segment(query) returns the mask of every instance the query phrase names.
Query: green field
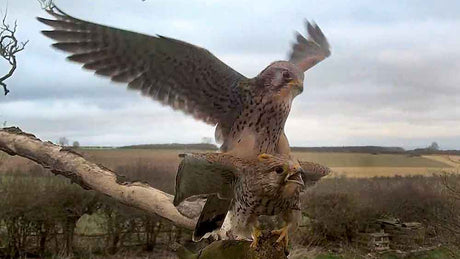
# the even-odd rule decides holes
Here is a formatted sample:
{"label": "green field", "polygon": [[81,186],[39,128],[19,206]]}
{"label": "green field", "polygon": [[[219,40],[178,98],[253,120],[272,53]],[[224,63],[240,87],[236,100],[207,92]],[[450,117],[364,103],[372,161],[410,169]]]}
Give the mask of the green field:
{"label": "green field", "polygon": [[[458,215],[458,209],[450,202],[448,194],[440,191],[440,177],[390,177],[397,175],[403,176],[418,175],[430,176],[434,173],[448,171],[459,172],[460,156],[437,155],[425,156],[410,156],[403,154],[378,154],[319,152],[295,152],[294,156],[300,160],[316,162],[330,167],[334,173],[319,182],[303,202],[303,212],[316,220],[308,222],[311,227],[300,229],[302,243],[309,244],[314,241],[314,247],[305,247],[306,251],[299,251],[298,256],[291,259],[335,259],[362,258],[364,252],[348,247],[338,251],[331,252],[331,246],[342,247],[339,243],[350,235],[355,235],[362,222],[373,220],[382,213],[411,221],[420,221],[430,219],[433,225],[438,224],[435,216],[442,212],[443,225],[446,219],[456,222],[451,215]],[[37,169],[39,166],[23,158],[10,156],[0,153],[0,172],[10,172],[0,176],[0,183],[4,185],[0,193],[10,193],[0,211],[25,212],[32,220],[41,215],[59,226],[63,214],[81,210],[81,201],[90,201],[93,196],[75,185],[70,185],[60,177],[49,177],[49,173]],[[109,198],[99,201],[105,206],[89,215],[82,215],[76,224],[74,245],[75,250],[85,254],[87,258],[164,258],[165,253],[171,254],[167,247],[170,237],[176,234],[165,222],[161,223],[165,227],[158,239],[157,252],[162,256],[152,257],[152,253],[142,252],[139,245],[146,242],[146,230],[137,227],[133,230],[129,230],[135,221],[140,226],[146,225],[146,217],[138,212],[122,209]],[[174,190],[175,176],[180,159],[177,154],[194,151],[186,150],[110,149],[80,149],[79,151],[88,159],[108,167],[133,180],[146,182],[152,186],[172,194]],[[116,233],[114,226],[121,231],[132,231],[118,246],[124,249],[111,257],[101,253],[101,257],[95,256],[92,251],[102,252],[110,246],[107,238]],[[406,258],[452,258],[449,251],[440,249],[425,252],[418,257]],[[452,234],[438,234],[443,232],[436,232],[436,242],[449,244]],[[64,243],[63,239],[48,241],[48,250],[58,253],[61,249],[53,243]],[[390,259],[400,255],[390,253],[380,258]],[[188,239],[191,234],[183,232],[182,240]],[[50,212],[41,214],[36,212],[45,210]],[[159,231],[158,227],[148,231]],[[431,247],[432,243],[422,244]],[[390,176],[376,178],[373,176]],[[348,177],[333,177],[344,175]]]}
{"label": "green field", "polygon": [[443,168],[447,168],[451,166],[442,162],[433,160],[419,156],[411,156],[404,154],[376,154],[378,155],[362,153],[345,153],[323,152],[295,152],[294,155],[297,159],[302,160],[311,161],[326,165],[330,167],[420,167]]}
{"label": "green field", "polygon": [[[293,152],[294,157],[300,160],[314,162],[328,166],[335,172],[340,175],[345,175],[351,177],[363,177],[405,175],[430,175],[443,172],[451,172],[458,173],[460,169],[460,156],[438,155],[416,156],[412,156],[405,154],[380,154],[358,153],[322,152]],[[204,151],[191,150],[165,149],[80,149],[79,152],[83,153],[86,158],[90,160],[101,164],[111,169],[116,170],[120,167],[124,167],[128,165],[143,164],[148,164],[168,173],[175,175],[177,167],[181,159],[177,156],[182,153],[193,152],[206,152]],[[32,163],[23,158],[15,157],[10,157],[5,154],[0,158],[0,171],[14,170],[18,168],[24,169],[33,165]]]}

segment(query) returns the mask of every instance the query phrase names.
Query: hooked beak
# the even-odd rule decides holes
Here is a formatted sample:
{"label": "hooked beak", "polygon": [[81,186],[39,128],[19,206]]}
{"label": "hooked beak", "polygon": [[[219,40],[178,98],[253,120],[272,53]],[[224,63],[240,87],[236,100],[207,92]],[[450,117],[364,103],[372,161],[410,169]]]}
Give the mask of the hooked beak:
{"label": "hooked beak", "polygon": [[298,184],[301,186],[304,186],[304,182],[302,178],[303,169],[300,166],[298,169],[290,171],[287,175],[285,179],[285,182],[290,182]]}
{"label": "hooked beak", "polygon": [[294,90],[296,92],[295,95],[297,95],[303,92],[303,82],[302,82],[298,80],[293,80],[295,79],[291,80],[288,84],[289,89],[293,89],[290,91]]}

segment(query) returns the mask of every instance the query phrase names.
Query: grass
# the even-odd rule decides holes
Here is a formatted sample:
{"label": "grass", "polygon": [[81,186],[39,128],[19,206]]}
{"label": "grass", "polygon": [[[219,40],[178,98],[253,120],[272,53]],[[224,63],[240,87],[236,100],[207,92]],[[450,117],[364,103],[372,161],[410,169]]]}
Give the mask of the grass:
{"label": "grass", "polygon": [[[314,152],[294,152],[294,156],[300,160],[316,162],[331,167],[337,176],[342,174],[351,177],[357,177],[392,176],[399,175],[403,176],[414,175],[430,175],[444,171],[458,173],[460,170],[460,156],[437,155],[421,156],[410,156],[406,154],[378,154],[354,153]],[[120,167],[139,162],[155,165],[159,169],[168,174],[175,175],[180,159],[177,155],[187,152],[204,152],[196,150],[132,149],[79,149],[89,160],[99,163],[113,170],[117,170]],[[26,159],[18,157],[10,157],[6,155],[0,158],[0,172],[18,168],[26,168],[35,165]]]}
{"label": "grass", "polygon": [[79,150],[86,155],[85,157],[94,162],[101,163],[110,168],[114,169],[119,166],[124,166],[133,162],[141,160],[147,161],[160,165],[172,165],[175,169],[180,161],[179,154],[187,152],[194,152],[192,151],[171,150],[167,150],[137,149],[120,149],[98,150],[86,150]]}
{"label": "grass", "polygon": [[93,235],[104,234],[107,232],[104,228],[105,220],[101,214],[99,213],[94,213],[90,215],[88,214],[83,215],[78,221],[76,226],[75,233],[80,234],[89,235]]}
{"label": "grass", "polygon": [[410,167],[332,167],[333,172],[336,173],[332,176],[337,176],[344,175],[348,177],[358,178],[379,177],[407,176],[420,175],[430,176],[434,174],[439,174],[443,172],[450,172],[452,168],[444,168]]}
{"label": "grass", "polygon": [[[378,258],[383,259],[396,259],[400,258],[411,259],[454,259],[458,258],[456,254],[452,254],[456,252],[453,252],[443,247],[441,247],[430,251],[424,252],[419,253],[415,255],[410,255],[402,257],[394,252],[389,252],[378,257]],[[298,259],[349,259],[362,258],[361,256],[357,257],[357,255],[353,253],[349,254],[345,253],[340,255],[329,253],[321,253],[313,256],[309,255],[304,256],[298,255],[293,258]]]}
{"label": "grass", "polygon": [[295,152],[294,155],[297,159],[302,160],[311,161],[326,165],[330,167],[419,167],[442,168],[451,167],[451,166],[443,162],[421,157],[414,156],[412,157],[405,154],[376,154],[356,153],[310,152]]}
{"label": "grass", "polygon": [[[429,251],[420,253],[415,255],[410,255],[403,258],[407,259],[456,259],[458,255],[454,254],[446,248],[442,247]],[[393,253],[389,253],[382,256],[382,259],[397,259],[402,257]]]}
{"label": "grass", "polygon": [[323,255],[319,255],[314,258],[317,259],[343,259],[343,257],[341,256],[339,256],[331,254],[321,254]]}
{"label": "grass", "polygon": [[[427,175],[445,170],[459,172],[460,156],[449,156],[439,155],[415,157],[402,154],[380,154],[344,153],[295,152],[295,156],[301,160],[312,161],[330,166],[338,174],[344,174],[350,177],[360,178],[378,176],[412,175],[416,174]],[[355,189],[357,194],[369,191],[368,197],[376,197],[370,201],[360,198],[358,203],[351,202],[350,206],[362,206],[367,209],[371,203],[380,204],[389,212],[391,207],[384,204],[394,204],[390,201],[406,202],[403,210],[407,214],[422,215],[426,218],[428,214],[439,199],[431,199],[427,192],[430,186],[436,185],[429,177],[414,177],[420,182],[429,182],[424,185],[403,185],[406,180],[397,178],[381,179],[382,184],[378,185],[375,179],[342,179],[338,177],[323,181],[317,185],[314,193],[318,195],[322,192],[337,190],[348,193]],[[177,154],[194,151],[133,149],[116,149],[94,150],[80,149],[84,156],[93,161],[104,165],[116,171],[132,176],[147,176],[149,183],[158,188],[162,187],[163,190],[173,190],[174,178],[180,159]],[[76,233],[89,235],[105,233],[102,214],[95,213],[90,216],[86,215],[81,218],[77,225]],[[0,153],[0,174],[10,168],[19,169],[24,172],[37,165],[23,158],[4,156]],[[324,249],[321,253],[305,255],[299,258],[322,259],[357,258],[352,255],[345,253],[338,255],[326,253]],[[449,250],[437,249],[415,257],[406,258],[431,258],[435,259],[454,258]],[[44,177],[34,177],[33,181],[40,181],[38,185],[45,189],[47,181]],[[424,201],[427,205],[415,207],[416,201]],[[112,258],[133,258],[131,254],[124,257],[120,254]],[[3,182],[12,180],[7,175],[0,178]],[[320,196],[318,200],[320,204],[325,204],[327,200]],[[396,258],[396,254],[387,254],[385,259]],[[400,207],[397,203],[393,210],[398,211]],[[326,207],[327,213],[319,214],[324,215],[330,212],[330,207]],[[399,189],[401,196],[392,196],[388,194],[396,195]],[[419,220],[410,215],[409,220]],[[350,213],[343,213],[339,216],[349,215]],[[423,211],[415,210],[420,207]],[[35,172],[31,174],[41,176]],[[403,187],[397,188],[399,183]],[[140,255],[138,258],[147,258]],[[420,196],[415,197],[414,192]],[[374,189],[378,191],[369,192]],[[367,214],[367,210],[362,210]],[[53,180],[57,178],[48,178]]]}

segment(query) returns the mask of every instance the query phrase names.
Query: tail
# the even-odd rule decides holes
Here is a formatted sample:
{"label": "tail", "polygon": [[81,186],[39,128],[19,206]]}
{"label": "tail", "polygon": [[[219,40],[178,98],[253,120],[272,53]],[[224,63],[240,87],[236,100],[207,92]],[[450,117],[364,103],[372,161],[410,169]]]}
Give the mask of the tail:
{"label": "tail", "polygon": [[231,204],[232,200],[230,199],[221,199],[216,195],[210,195],[207,200],[202,211],[194,231],[193,236],[193,241],[198,241],[202,239],[204,235],[220,228],[224,221]]}
{"label": "tail", "polygon": [[325,176],[329,175],[331,173],[331,169],[328,167],[317,163],[304,161],[299,162],[304,172],[302,175],[302,178],[305,184],[305,187],[312,186],[322,178]]}

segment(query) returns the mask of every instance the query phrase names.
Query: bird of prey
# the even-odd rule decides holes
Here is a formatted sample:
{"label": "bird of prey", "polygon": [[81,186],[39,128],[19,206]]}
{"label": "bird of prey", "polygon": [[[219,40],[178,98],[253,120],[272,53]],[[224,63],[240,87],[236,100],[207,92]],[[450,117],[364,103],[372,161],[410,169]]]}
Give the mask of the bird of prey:
{"label": "bird of prey", "polygon": [[276,154],[289,154],[289,145],[284,132],[284,125],[290,110],[293,98],[303,91],[304,72],[330,55],[328,40],[316,24],[306,23],[309,37],[305,38],[299,33],[288,61],[277,61],[272,63],[253,78],[247,78],[234,70],[205,49],[182,41],[162,36],[151,36],[92,23],[72,17],[53,6],[47,12],[56,19],[37,18],[41,23],[51,26],[54,30],[42,31],[44,35],[57,41],[53,46],[58,49],[71,53],[69,60],[82,63],[84,68],[95,71],[96,74],[108,77],[113,81],[127,83],[129,89],[136,90],[162,103],[191,115],[209,124],[216,125],[216,140],[222,144],[221,150],[240,157],[255,158],[261,153]]}
{"label": "bird of prey", "polygon": [[[256,159],[258,155],[263,153],[272,154],[290,155],[289,143],[284,133],[284,125],[289,114],[293,98],[303,91],[304,72],[330,55],[329,43],[317,24],[306,23],[308,38],[298,33],[296,42],[293,46],[289,60],[273,62],[253,78],[247,78],[234,70],[205,49],[182,41],[162,36],[151,36],[92,23],[72,17],[53,6],[47,11],[54,19],[37,18],[41,22],[50,26],[54,29],[42,33],[58,42],[52,45],[58,49],[71,53],[69,60],[82,63],[84,68],[94,70],[96,74],[108,77],[113,81],[127,83],[129,89],[136,90],[166,105],[192,115],[197,119],[216,126],[216,139],[221,144],[221,151],[241,158]],[[227,212],[230,200],[221,200],[217,195],[211,194],[208,198],[198,225],[221,218],[223,213]]]}
{"label": "bird of prey", "polygon": [[[257,245],[257,238],[261,233],[258,227],[258,216],[265,215],[279,215],[286,222],[282,228],[273,232],[280,235],[278,242],[284,241],[286,246],[288,241],[288,229],[296,228],[299,222],[300,210],[300,201],[299,194],[304,184],[301,175],[302,169],[299,163],[292,160],[289,156],[261,154],[257,159],[245,159],[222,153],[206,153],[194,154],[186,154],[179,167],[176,179],[176,184],[174,204],[178,205],[184,200],[190,197],[200,195],[217,194],[220,199],[231,200],[231,205],[226,209],[232,212],[230,220],[232,226],[231,234],[239,238],[253,238],[253,246]],[[207,223],[200,228],[195,228],[194,239],[200,239],[204,234],[213,230],[217,227],[214,220]]]}

